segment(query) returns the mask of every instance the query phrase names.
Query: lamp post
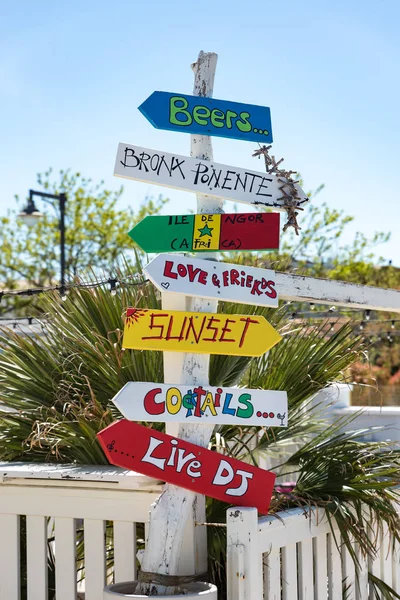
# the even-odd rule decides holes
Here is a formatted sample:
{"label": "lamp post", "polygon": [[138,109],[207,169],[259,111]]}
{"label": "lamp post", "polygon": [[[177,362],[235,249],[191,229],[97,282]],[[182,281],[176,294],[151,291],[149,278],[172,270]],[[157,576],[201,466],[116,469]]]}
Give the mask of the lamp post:
{"label": "lamp post", "polygon": [[47,199],[55,199],[59,201],[60,221],[59,220],[60,238],[60,276],[61,296],[63,296],[65,292],[65,206],[67,198],[66,194],[62,192],[59,194],[51,194],[39,191],[29,190],[29,199],[26,206],[18,215],[22,220],[26,224],[29,226],[34,224],[43,216],[41,212],[37,210],[33,197],[38,195],[46,202],[54,207],[53,203],[48,201]]}

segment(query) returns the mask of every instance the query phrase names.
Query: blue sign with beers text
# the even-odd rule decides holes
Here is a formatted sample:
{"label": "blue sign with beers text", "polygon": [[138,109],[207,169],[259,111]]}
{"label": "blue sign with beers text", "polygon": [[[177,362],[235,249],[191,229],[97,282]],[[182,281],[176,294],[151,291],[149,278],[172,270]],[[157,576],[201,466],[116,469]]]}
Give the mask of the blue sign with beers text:
{"label": "blue sign with beers text", "polygon": [[269,143],[273,142],[270,109],[271,108],[221,100],[213,98],[187,95],[156,91],[151,94],[138,108],[142,113],[155,128],[194,134],[215,136],[261,143]]}

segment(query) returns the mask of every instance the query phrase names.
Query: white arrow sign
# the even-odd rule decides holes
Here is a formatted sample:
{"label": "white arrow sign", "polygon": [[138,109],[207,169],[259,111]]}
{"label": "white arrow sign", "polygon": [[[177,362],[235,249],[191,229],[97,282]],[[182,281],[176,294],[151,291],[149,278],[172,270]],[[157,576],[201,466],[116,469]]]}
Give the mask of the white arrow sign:
{"label": "white arrow sign", "polygon": [[[278,210],[286,203],[281,187],[285,183],[277,175],[253,171],[208,161],[126,144],[119,143],[114,171],[114,175],[125,178],[174,188],[224,198],[251,205],[273,207]],[[300,204],[306,203],[309,199],[300,187],[296,183],[297,194]]]}
{"label": "white arrow sign", "polygon": [[161,292],[168,292],[238,303],[263,306],[278,307],[278,295],[275,282],[275,272],[271,270],[225,263],[221,263],[211,260],[192,258],[180,255],[160,254],[147,265],[144,269],[146,275]]}
{"label": "white arrow sign", "polygon": [[161,384],[145,382],[128,382],[113,399],[114,404],[126,419],[134,421],[197,423],[198,424],[234,424],[276,427],[286,427],[288,410],[287,403],[287,393],[283,391],[257,390],[220,387]]}

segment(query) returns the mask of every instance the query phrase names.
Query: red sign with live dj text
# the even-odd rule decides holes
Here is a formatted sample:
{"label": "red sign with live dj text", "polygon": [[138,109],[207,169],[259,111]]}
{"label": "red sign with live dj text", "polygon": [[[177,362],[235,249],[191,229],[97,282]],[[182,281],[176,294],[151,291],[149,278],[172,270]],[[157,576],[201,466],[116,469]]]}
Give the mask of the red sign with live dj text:
{"label": "red sign with live dj text", "polygon": [[212,497],[234,505],[256,507],[260,513],[267,515],[275,481],[275,474],[240,461],[135,423],[123,419],[110,425],[98,434],[99,441],[110,463],[190,490],[194,492]]}

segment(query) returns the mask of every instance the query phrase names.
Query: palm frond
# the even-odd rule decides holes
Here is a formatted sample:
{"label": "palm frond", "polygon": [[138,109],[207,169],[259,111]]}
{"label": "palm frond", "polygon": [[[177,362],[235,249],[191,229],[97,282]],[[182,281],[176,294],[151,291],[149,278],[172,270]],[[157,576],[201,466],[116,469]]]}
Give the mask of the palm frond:
{"label": "palm frond", "polygon": [[[151,285],[147,284],[143,287],[125,286],[117,296],[111,296],[107,286],[90,289],[72,289],[66,301],[61,303],[58,294],[48,294],[42,301],[42,306],[46,312],[42,335],[24,336],[10,330],[4,330],[0,343],[0,401],[17,412],[0,412],[0,455],[3,460],[41,460],[95,464],[105,463],[105,458],[96,439],[96,433],[118,413],[110,401],[126,382],[138,380],[160,382],[163,376],[161,352],[124,351],[121,346],[124,312],[128,306],[159,308],[159,298]],[[127,265],[121,267],[120,278],[129,281],[137,277],[138,266],[131,268]],[[96,283],[96,276],[88,274],[82,282]]]}
{"label": "palm frond", "polygon": [[[212,355],[210,358],[210,367],[209,376],[211,385],[216,385],[231,386],[242,382],[247,371],[254,360],[252,357],[240,356],[218,355]],[[218,312],[226,314],[233,314],[256,315],[264,316],[269,323],[279,331],[285,322],[286,308],[275,309],[225,302],[219,303]]]}
{"label": "palm frond", "polygon": [[372,587],[372,591],[373,597],[377,600],[387,600],[400,599],[400,595],[382,580],[369,572],[368,577],[370,583],[370,587]]}

